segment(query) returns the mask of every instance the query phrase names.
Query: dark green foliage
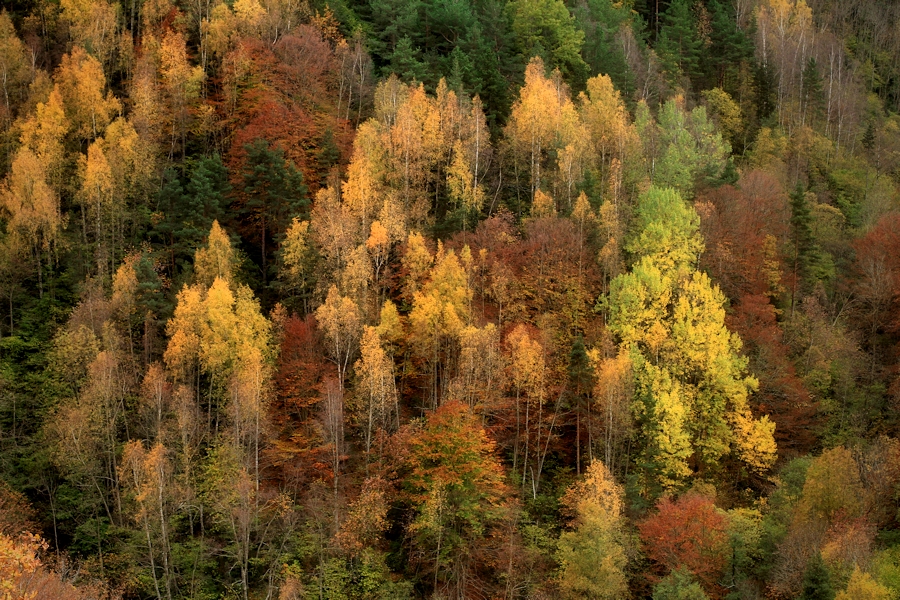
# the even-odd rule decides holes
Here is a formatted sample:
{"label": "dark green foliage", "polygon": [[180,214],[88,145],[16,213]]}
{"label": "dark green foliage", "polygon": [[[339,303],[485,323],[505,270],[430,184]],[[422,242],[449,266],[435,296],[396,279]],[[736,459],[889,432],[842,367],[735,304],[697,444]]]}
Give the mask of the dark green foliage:
{"label": "dark green foliage", "polygon": [[577,4],[573,10],[578,28],[585,32],[585,41],[582,51],[585,61],[589,66],[592,75],[599,74],[608,74],[615,86],[622,94],[624,98],[629,98],[634,90],[634,76],[627,64],[621,45],[616,36],[623,27],[633,27],[632,14],[625,3],[614,5],[611,0],[587,0]]}
{"label": "dark green foliage", "polygon": [[820,554],[816,553],[814,557],[810,562],[804,575],[803,584],[803,591],[801,596],[801,600],[832,600],[835,596],[835,592],[832,586],[828,570]]}
{"label": "dark green foliage", "polygon": [[258,139],[245,147],[247,153],[246,162],[242,174],[242,192],[243,202],[239,210],[247,221],[253,223],[257,231],[251,243],[258,247],[264,281],[267,277],[268,256],[273,252],[272,240],[279,241],[293,218],[303,216],[308,205],[307,190],[301,171],[289,160],[285,159],[283,150],[279,147],[270,147],[267,140]]}
{"label": "dark green foliage", "polygon": [[711,0],[708,5],[710,16],[710,44],[703,52],[701,62],[704,72],[704,87],[718,86],[730,92],[734,89],[731,84],[737,69],[742,62],[748,62],[753,59],[754,45],[749,36],[737,26],[733,3],[727,0]]}
{"label": "dark green foliage", "polygon": [[201,244],[214,221],[222,218],[231,190],[227,171],[218,153],[185,162],[180,169],[170,168],[164,173],[162,185],[156,198],[157,212],[150,219],[156,222],[152,232],[169,250],[166,262],[175,274],[178,269],[184,270],[192,259],[194,250]]}
{"label": "dark green foliage", "polygon": [[823,89],[822,80],[815,58],[810,57],[807,62],[802,73],[802,88],[801,95],[803,120],[812,126],[819,122],[825,107],[825,97]]}
{"label": "dark green foliage", "polygon": [[673,82],[677,82],[679,78],[684,76],[692,78],[700,74],[700,60],[702,45],[697,28],[696,16],[692,13],[688,0],[673,0],[663,16],[659,37],[656,44],[656,49],[668,77]]}

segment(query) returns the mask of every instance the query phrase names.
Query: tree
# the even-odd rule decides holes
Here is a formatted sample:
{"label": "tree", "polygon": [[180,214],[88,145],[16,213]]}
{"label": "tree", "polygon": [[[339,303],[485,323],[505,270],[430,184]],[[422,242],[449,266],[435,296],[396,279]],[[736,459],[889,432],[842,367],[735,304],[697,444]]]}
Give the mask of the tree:
{"label": "tree", "polygon": [[[127,491],[131,496],[136,506],[133,518],[143,526],[146,540],[151,573],[157,597],[171,600],[173,591],[173,575],[171,561],[171,541],[169,527],[171,512],[169,492],[166,487],[171,485],[171,466],[166,455],[168,450],[159,442],[148,453],[142,442],[130,441],[124,448],[121,468],[121,478]],[[163,562],[159,567],[162,571],[161,584],[156,561],[157,554]]]}
{"label": "tree", "polygon": [[254,221],[259,229],[260,254],[264,280],[267,276],[267,239],[272,236],[276,241],[281,239],[292,219],[303,214],[308,204],[306,196],[307,189],[303,181],[303,175],[291,161],[284,158],[284,152],[280,147],[270,148],[268,140],[258,139],[245,147],[247,154],[246,163],[242,172],[243,195],[245,199],[242,211]]}
{"label": "tree", "polygon": [[509,4],[509,9],[512,13],[512,29],[516,36],[520,50],[525,56],[539,56],[554,68],[558,68],[574,85],[580,85],[585,79],[589,69],[580,54],[585,38],[584,32],[576,27],[575,19],[562,0],[515,0]]}
{"label": "tree", "polygon": [[636,387],[633,411],[642,439],[642,466],[651,488],[655,485],[671,490],[690,473],[689,458],[702,470],[718,468],[720,458],[732,453],[755,471],[766,470],[775,459],[774,426],[765,416],[757,420],[751,415],[747,399],[758,383],[746,373],[747,359],[739,355],[740,339],[725,327],[724,295],[694,265],[703,246],[696,212],[685,204],[674,190],[650,189],[639,201],[636,220],[639,232],[628,245],[639,257],[631,272],[614,278],[601,305],[609,310],[609,329],[620,339],[620,349],[630,354],[634,367]]}
{"label": "tree", "polygon": [[8,177],[0,186],[0,208],[6,217],[11,246],[34,262],[39,284],[39,293],[43,295],[42,260],[46,255],[48,265],[55,249],[62,225],[58,196],[49,184],[45,164],[29,148],[21,148],[16,154]]}
{"label": "tree", "polygon": [[663,63],[664,67],[671,82],[676,83],[682,77],[692,78],[699,74],[699,65],[701,53],[701,40],[697,30],[696,19],[687,0],[673,0],[664,14],[658,40],[655,48]]}
{"label": "tree", "polygon": [[623,489],[613,480],[612,475],[601,461],[595,460],[587,469],[584,476],[567,490],[561,502],[570,518],[571,529],[562,533],[559,539],[560,587],[567,597],[576,598],[610,599],[627,597],[628,588],[624,570],[627,564],[627,558],[624,547]]}
{"label": "tree", "polygon": [[655,513],[638,523],[638,527],[647,556],[656,564],[658,570],[671,572],[683,566],[699,580],[706,592],[714,595],[718,588],[718,581],[726,565],[728,540],[726,516],[717,509],[711,499],[695,492],[690,492],[673,501],[668,496],[657,503]]}
{"label": "tree", "polygon": [[316,318],[326,337],[328,351],[337,367],[338,382],[342,394],[346,376],[362,332],[362,319],[359,309],[352,299],[341,295],[336,286],[332,285],[329,289],[326,300],[316,311]]}
{"label": "tree", "polygon": [[850,578],[847,588],[836,595],[834,600],[889,600],[892,596],[892,590],[880,584],[873,579],[871,575],[860,570],[858,566],[856,566]]}
{"label": "tree", "polygon": [[378,429],[387,432],[395,427],[395,419],[399,421],[399,412],[398,395],[394,378],[394,363],[383,347],[381,336],[375,327],[365,326],[360,346],[361,358],[354,364],[358,379],[357,392],[361,397],[362,414],[357,418],[365,424],[365,448],[367,453],[371,451],[373,437]]}
{"label": "tree", "polygon": [[[515,390],[516,430],[513,464],[514,471],[518,466],[518,456],[522,454],[521,477],[522,485],[524,490],[530,471],[533,494],[536,495],[536,484],[540,471],[543,425],[543,410],[546,397],[546,367],[543,348],[538,340],[532,339],[527,327],[520,324],[510,334],[507,339],[510,354],[509,367],[510,374],[509,379]],[[530,461],[536,461],[536,465]]]}
{"label": "tree", "polygon": [[[458,345],[458,336],[470,319],[470,306],[472,295],[468,277],[459,258],[453,250],[445,250],[440,244],[434,260],[434,265],[428,273],[428,279],[422,285],[422,289],[413,294],[413,307],[409,315],[411,342],[418,357],[425,362],[429,376],[431,406],[436,408],[452,380],[451,373]],[[469,253],[467,246],[463,251]]]}
{"label": "tree", "polygon": [[194,264],[194,271],[195,281],[206,288],[211,287],[216,279],[220,278],[229,284],[234,284],[237,267],[237,259],[229,237],[217,221],[213,221],[205,247],[196,248]]}
{"label": "tree", "polygon": [[106,92],[106,80],[101,63],[78,45],[69,54],[64,55],[56,75],[57,86],[63,101],[67,118],[71,123],[75,134],[80,140],[91,141],[101,136],[107,126],[121,109],[121,102],[110,92]]}
{"label": "tree", "polygon": [[830,574],[822,558],[820,553],[816,552],[812,560],[806,570],[803,577],[802,594],[800,597],[804,600],[832,600],[834,597],[834,593],[830,578]]}
{"label": "tree", "polygon": [[429,416],[423,428],[413,433],[409,443],[408,465],[409,473],[402,482],[416,512],[410,528],[415,560],[423,572],[433,575],[433,588],[437,593],[444,586],[456,586],[455,596],[464,598],[467,575],[472,568],[470,558],[503,518],[504,504],[507,494],[502,468],[495,455],[495,446],[468,407],[460,402],[446,402]]}
{"label": "tree", "polygon": [[3,102],[2,111],[0,111],[0,121],[6,126],[12,123],[18,103],[21,102],[24,89],[30,78],[27,61],[25,46],[17,35],[8,11],[4,10],[0,14],[0,88],[2,88]]}
{"label": "tree", "polygon": [[[513,107],[505,132],[518,183],[519,178],[527,177],[526,196],[530,201],[549,177],[555,166],[552,157],[555,152],[566,147],[571,139],[585,137],[579,136],[577,112],[558,73],[550,78],[546,77],[544,62],[536,56],[529,63],[525,71],[525,82]],[[517,208],[520,212],[525,205],[519,202]]]}
{"label": "tree", "polygon": [[697,583],[689,570],[683,566],[674,570],[660,581],[653,589],[653,600],[708,600],[709,596],[704,591],[701,585]]}

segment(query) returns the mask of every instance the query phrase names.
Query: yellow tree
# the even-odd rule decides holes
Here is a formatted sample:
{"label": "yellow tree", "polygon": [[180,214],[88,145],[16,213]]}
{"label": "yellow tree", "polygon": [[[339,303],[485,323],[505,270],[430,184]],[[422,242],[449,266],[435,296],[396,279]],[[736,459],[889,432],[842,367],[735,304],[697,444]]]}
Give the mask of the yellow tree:
{"label": "yellow tree", "polygon": [[[114,254],[114,246],[106,239],[113,236],[111,229],[105,222],[114,220],[121,207],[115,204],[115,181],[102,143],[95,141],[90,145],[86,156],[82,155],[79,160],[79,170],[81,185],[78,196],[83,209],[82,215],[93,221],[95,253],[95,259],[100,273],[108,273],[115,261]],[[82,226],[88,227],[85,221]]]}
{"label": "yellow tree", "polygon": [[62,16],[69,26],[69,32],[75,45],[82,47],[92,54],[103,64],[109,63],[116,45],[116,33],[119,4],[110,4],[104,0],[61,0]]}
{"label": "yellow tree", "polygon": [[83,48],[75,46],[70,54],[64,55],[55,78],[63,103],[67,118],[71,122],[75,135],[82,140],[91,141],[101,136],[106,127],[121,110],[121,103],[110,92],[106,92],[106,81],[101,64],[93,57],[86,53]]}
{"label": "yellow tree", "polygon": [[20,142],[40,158],[47,172],[49,181],[58,194],[67,182],[63,182],[63,163],[65,159],[64,140],[70,129],[71,125],[65,114],[62,97],[57,85],[50,93],[46,101],[37,104],[35,114],[22,124]]}
{"label": "yellow tree", "polygon": [[8,177],[0,186],[0,213],[6,216],[11,247],[16,248],[33,260],[38,275],[39,295],[43,294],[42,255],[50,256],[56,245],[63,220],[59,211],[57,195],[48,182],[44,163],[28,147],[23,147],[16,153]]}
{"label": "yellow tree", "polygon": [[168,104],[168,110],[163,113],[169,125],[170,133],[170,156],[175,152],[176,144],[181,143],[182,154],[185,150],[184,144],[187,131],[190,124],[190,109],[193,102],[199,98],[204,75],[202,66],[192,67],[188,61],[185,39],[181,33],[169,30],[164,36],[159,48],[160,73],[162,77],[163,88]]}
{"label": "yellow tree", "polygon": [[580,103],[580,114],[589,133],[602,184],[608,182],[613,161],[618,160],[620,164],[625,162],[628,152],[638,144],[637,133],[629,118],[619,91],[615,89],[608,75],[599,75],[588,80],[586,93],[582,92],[579,97]]}
{"label": "yellow tree", "polygon": [[[127,443],[123,451],[120,475],[124,490],[134,503],[133,517],[143,528],[147,545],[148,557],[157,597],[172,600],[173,574],[171,562],[171,551],[169,526],[172,509],[170,493],[172,470],[166,447],[158,442],[149,452],[145,448],[143,442],[131,440]],[[162,584],[157,570],[162,569]],[[161,565],[157,566],[157,556],[161,561]]]}
{"label": "yellow tree", "polygon": [[237,264],[237,260],[228,235],[216,220],[212,225],[205,247],[196,250],[194,264],[194,274],[196,282],[206,287],[211,287],[216,278],[220,278],[229,284],[233,285]]}
{"label": "yellow tree", "polygon": [[692,471],[692,464],[703,472],[720,470],[721,458],[730,454],[755,472],[764,472],[775,462],[774,424],[765,416],[756,419],[750,412],[748,400],[758,382],[746,372],[748,360],[740,355],[741,339],[725,327],[725,297],[695,265],[704,245],[698,229],[698,216],[674,190],[651,188],[640,200],[636,217],[640,233],[632,239],[631,248],[639,258],[631,272],[614,278],[600,308],[607,308],[609,329],[620,340],[620,351],[629,354],[635,374],[635,394],[632,406],[643,454],[645,493],[651,494],[678,487]]}
{"label": "yellow tree", "polygon": [[497,407],[503,384],[503,358],[500,346],[500,334],[495,325],[490,323],[481,328],[470,325],[464,328],[459,334],[460,350],[456,376],[451,383],[449,391],[451,399],[462,401],[478,414],[489,415]]}
{"label": "yellow tree", "polygon": [[531,479],[533,496],[536,496],[542,461],[541,447],[543,436],[544,405],[546,398],[547,370],[543,348],[539,341],[532,338],[526,326],[518,325],[509,335],[506,342],[509,354],[507,361],[509,372],[509,381],[513,386],[515,394],[516,430],[513,466],[516,471],[519,466],[519,455],[522,454],[521,469],[521,480],[524,491],[527,480]]}
{"label": "yellow tree", "polygon": [[377,429],[387,432],[399,425],[394,419],[399,419],[398,395],[394,378],[394,362],[384,349],[381,337],[377,328],[365,326],[360,345],[360,358],[355,365],[357,380],[356,391],[359,397],[361,413],[357,419],[365,425],[365,446],[367,454],[371,451],[374,435]]}
{"label": "yellow tree", "polygon": [[552,175],[557,167],[552,158],[554,151],[561,151],[571,145],[571,149],[566,152],[571,160],[576,160],[576,145],[584,138],[577,112],[558,71],[550,78],[546,77],[544,63],[540,58],[534,57],[525,70],[525,83],[513,107],[505,131],[509,154],[514,166],[517,182],[522,176],[527,178],[527,197],[531,199],[547,178],[547,170]]}
{"label": "yellow tree", "polygon": [[624,546],[626,537],[623,509],[624,490],[614,480],[611,473],[601,461],[595,460],[588,468],[584,477],[569,487],[560,502],[570,520],[570,529],[560,534],[558,554],[560,564],[559,585],[565,596],[570,598],[617,599],[628,597],[628,586],[624,570],[627,565],[627,557]]}
{"label": "yellow tree", "polygon": [[470,313],[471,292],[467,275],[454,250],[444,250],[440,242],[429,277],[413,296],[413,307],[409,315],[411,342],[418,358],[424,362],[430,379],[430,396],[432,407],[437,408],[452,378],[453,368],[458,349],[458,335],[468,322]]}
{"label": "yellow tree", "polygon": [[337,368],[338,383],[342,395],[347,372],[350,365],[362,332],[362,317],[356,304],[350,298],[341,295],[337,287],[332,285],[329,290],[325,301],[316,311],[316,318],[325,335],[328,351]]}
{"label": "yellow tree", "polygon": [[3,10],[0,14],[0,91],[2,95],[3,104],[0,108],[0,123],[6,126],[12,123],[14,108],[19,101],[30,78],[30,72],[25,47],[16,34],[12,21],[7,11]]}

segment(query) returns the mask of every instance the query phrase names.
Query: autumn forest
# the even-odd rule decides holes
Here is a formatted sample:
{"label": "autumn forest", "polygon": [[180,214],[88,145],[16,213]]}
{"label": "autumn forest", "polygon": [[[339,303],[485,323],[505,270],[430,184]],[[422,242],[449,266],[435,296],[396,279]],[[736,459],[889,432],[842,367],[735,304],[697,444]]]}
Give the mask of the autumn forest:
{"label": "autumn forest", "polygon": [[900,600],[900,3],[862,0],[5,0],[0,8],[0,600],[278,600],[407,599]]}

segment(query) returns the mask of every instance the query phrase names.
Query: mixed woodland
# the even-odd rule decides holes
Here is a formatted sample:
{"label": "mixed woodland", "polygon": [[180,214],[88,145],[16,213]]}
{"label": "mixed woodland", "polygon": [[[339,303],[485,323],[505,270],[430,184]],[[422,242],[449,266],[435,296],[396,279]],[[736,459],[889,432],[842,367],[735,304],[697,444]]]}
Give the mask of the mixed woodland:
{"label": "mixed woodland", "polygon": [[6,0],[0,11],[0,599],[44,600],[526,599],[575,598],[900,600],[900,3],[861,0]]}

